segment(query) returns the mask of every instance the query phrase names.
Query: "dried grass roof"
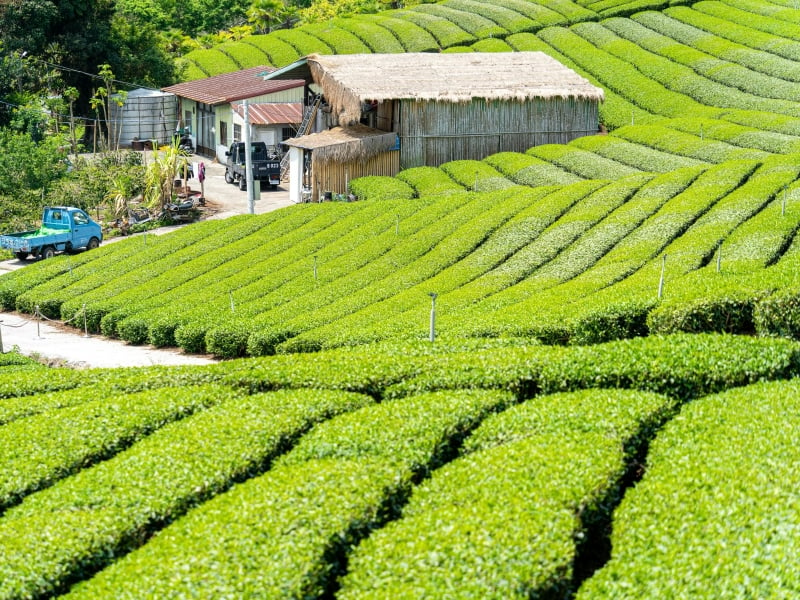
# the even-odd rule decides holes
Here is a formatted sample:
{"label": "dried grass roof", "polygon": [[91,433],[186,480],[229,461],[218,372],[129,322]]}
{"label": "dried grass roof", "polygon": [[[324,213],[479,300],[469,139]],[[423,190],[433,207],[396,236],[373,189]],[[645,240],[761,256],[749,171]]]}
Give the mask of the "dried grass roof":
{"label": "dried grass roof", "polygon": [[404,99],[458,103],[469,102],[476,98],[505,101],[524,101],[535,98],[573,98],[599,102],[604,99],[604,91],[543,52],[508,52],[504,53],[462,53],[446,54],[424,53],[325,55],[312,54],[305,58],[314,81],[321,86],[325,96],[343,123],[359,121],[362,103],[371,100],[382,101],[396,99]]}
{"label": "dried grass roof", "polygon": [[360,124],[345,127],[337,127],[320,132],[286,140],[286,145],[312,150],[315,162],[349,162],[368,159],[382,152],[390,150],[396,145],[396,134],[383,132]]}

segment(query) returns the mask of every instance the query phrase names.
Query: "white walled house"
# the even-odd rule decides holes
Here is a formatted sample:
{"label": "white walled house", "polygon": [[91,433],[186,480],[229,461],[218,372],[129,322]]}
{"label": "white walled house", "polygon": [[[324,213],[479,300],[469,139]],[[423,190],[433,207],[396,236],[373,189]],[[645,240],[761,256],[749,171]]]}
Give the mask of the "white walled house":
{"label": "white walled house", "polygon": [[[274,69],[264,65],[243,70],[177,84],[163,88],[164,92],[174,93],[178,101],[176,130],[188,130],[193,134],[197,153],[209,157],[217,155],[219,149],[226,148],[234,141],[242,141],[242,119],[235,115],[233,104],[246,100],[253,104],[280,104],[303,103],[305,80],[266,81],[262,76]],[[258,132],[254,127],[253,138],[258,139],[255,135],[273,136],[274,132]],[[281,129],[282,124],[276,126]]]}

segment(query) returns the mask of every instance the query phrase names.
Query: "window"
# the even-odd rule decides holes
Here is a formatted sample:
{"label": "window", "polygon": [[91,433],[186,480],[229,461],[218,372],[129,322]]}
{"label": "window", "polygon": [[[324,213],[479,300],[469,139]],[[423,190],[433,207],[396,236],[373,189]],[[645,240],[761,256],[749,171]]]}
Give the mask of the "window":
{"label": "window", "polygon": [[233,140],[234,142],[238,142],[242,141],[242,126],[238,124],[234,124],[233,129]]}
{"label": "window", "polygon": [[223,121],[220,121],[219,124],[220,143],[224,145],[228,145],[227,123]]}
{"label": "window", "polygon": [[79,212],[75,212],[73,216],[74,223],[77,225],[84,225],[88,224],[88,217],[85,213]]}
{"label": "window", "polygon": [[192,112],[188,110],[187,109],[184,113],[184,120],[183,127],[186,132],[191,131],[192,119]]}
{"label": "window", "polygon": [[296,137],[296,130],[291,127],[282,127],[281,142],[291,138]]}

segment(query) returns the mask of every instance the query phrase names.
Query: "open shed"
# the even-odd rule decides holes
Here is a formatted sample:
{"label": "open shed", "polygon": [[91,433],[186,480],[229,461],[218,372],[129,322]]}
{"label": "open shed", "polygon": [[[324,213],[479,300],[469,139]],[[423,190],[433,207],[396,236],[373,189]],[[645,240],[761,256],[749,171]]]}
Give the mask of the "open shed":
{"label": "open shed", "polygon": [[564,143],[581,136],[597,133],[599,126],[599,104],[604,98],[604,91],[543,52],[511,52],[507,53],[464,53],[444,54],[422,53],[391,54],[311,55],[264,76],[268,79],[300,79],[317,84],[323,96],[328,118],[322,127],[366,125],[379,131],[396,133],[399,141],[399,165],[404,168],[426,165],[434,166],[456,159],[480,159],[501,151],[524,151],[533,146],[548,143]]}
{"label": "open shed", "polygon": [[397,134],[377,130],[361,124],[356,124],[346,127],[337,127],[285,141],[289,149],[289,167],[290,171],[289,196],[294,202],[309,201],[318,201],[323,198],[325,193],[347,194],[349,179],[370,175],[395,176],[399,171],[399,153],[396,149]]}

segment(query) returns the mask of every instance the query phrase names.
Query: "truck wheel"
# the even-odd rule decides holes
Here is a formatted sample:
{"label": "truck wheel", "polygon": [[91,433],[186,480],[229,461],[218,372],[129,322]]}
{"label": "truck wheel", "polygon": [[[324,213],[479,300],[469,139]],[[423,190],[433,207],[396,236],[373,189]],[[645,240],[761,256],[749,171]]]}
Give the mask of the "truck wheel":
{"label": "truck wheel", "polygon": [[240,190],[245,191],[247,188],[247,183],[245,178],[241,177],[239,180],[238,184]]}
{"label": "truck wheel", "polygon": [[234,179],[233,177],[228,169],[226,169],[225,172],[224,176],[225,182],[229,184],[233,184],[234,183]]}
{"label": "truck wheel", "polygon": [[88,251],[89,250],[92,250],[98,248],[100,244],[98,238],[94,237],[92,237],[89,241],[86,247]]}
{"label": "truck wheel", "polygon": [[52,246],[45,246],[41,251],[41,258],[46,259],[52,258],[55,256],[56,252],[54,247]]}
{"label": "truck wheel", "polygon": [[28,252],[27,252],[20,251],[15,253],[16,258],[19,260],[26,260],[29,254]]}

